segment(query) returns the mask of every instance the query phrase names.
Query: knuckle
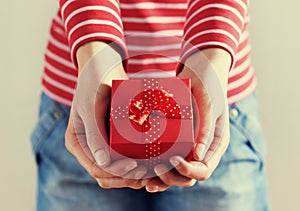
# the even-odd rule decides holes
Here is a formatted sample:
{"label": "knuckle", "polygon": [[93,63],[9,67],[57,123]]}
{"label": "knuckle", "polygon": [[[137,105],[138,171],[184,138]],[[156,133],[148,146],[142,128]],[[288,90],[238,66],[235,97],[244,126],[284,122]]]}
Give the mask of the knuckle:
{"label": "knuckle", "polygon": [[100,177],[99,172],[99,167],[94,163],[89,167],[88,171],[90,175],[94,178],[96,178]]}
{"label": "knuckle", "polygon": [[66,148],[68,151],[73,152],[76,147],[77,147],[76,145],[80,143],[74,139],[74,137],[71,132],[70,133],[68,129],[67,129],[64,136],[65,141],[64,144]]}
{"label": "knuckle", "polygon": [[212,173],[211,173],[208,172],[200,176],[198,180],[200,181],[204,181],[209,179],[210,178]]}
{"label": "knuckle", "polygon": [[65,133],[64,136],[65,140],[69,140],[70,138],[70,134],[68,128],[67,128]]}
{"label": "knuckle", "polygon": [[69,129],[67,129],[64,135],[65,142],[65,146],[68,150],[70,146],[68,145],[70,145],[70,141],[71,139],[70,134],[68,130]]}
{"label": "knuckle", "polygon": [[190,176],[192,172],[190,168],[183,166],[181,169],[182,174],[188,177]]}
{"label": "knuckle", "polygon": [[185,186],[187,187],[191,187],[195,185],[196,181],[197,180],[192,179],[188,182],[187,182]]}
{"label": "knuckle", "polygon": [[73,152],[76,144],[72,138],[70,138],[70,135],[66,133],[65,136],[65,142],[64,144],[66,148],[69,152]]}
{"label": "knuckle", "polygon": [[198,126],[199,134],[203,136],[206,135],[207,135],[211,132],[212,128],[211,125],[212,123],[206,120],[201,121],[203,122],[199,122]]}
{"label": "knuckle", "polygon": [[163,178],[162,181],[165,185],[170,186],[174,185],[174,181],[169,180],[171,179]]}
{"label": "knuckle", "polygon": [[202,135],[206,135],[210,133],[211,130],[210,125],[205,125],[201,128],[200,132],[201,130]]}
{"label": "knuckle", "polygon": [[66,148],[69,152],[73,153],[73,148],[71,143],[69,143],[71,142],[66,140],[64,144]]}
{"label": "knuckle", "polygon": [[137,190],[137,189],[141,189],[143,186],[141,182],[141,180],[133,180],[135,181],[131,184],[133,185],[128,186],[131,188]]}
{"label": "knuckle", "polygon": [[125,179],[123,184],[125,188],[126,187],[131,187],[131,188],[136,186],[136,181],[128,179]]}
{"label": "knuckle", "polygon": [[103,180],[99,179],[100,180],[97,180],[99,186],[104,189],[108,189],[109,187],[107,183]]}
{"label": "knuckle", "polygon": [[219,146],[223,154],[225,152],[229,145],[230,139],[229,135],[228,137],[225,137],[225,139],[219,143]]}
{"label": "knuckle", "polygon": [[77,107],[77,111],[80,116],[84,116],[89,114],[91,110],[92,107],[93,109],[93,103],[90,99],[86,99],[84,104],[78,103],[76,107]]}
{"label": "knuckle", "polygon": [[88,170],[88,171],[91,177],[96,178],[97,178],[97,174],[96,174],[95,170],[92,170],[95,168],[91,168],[89,169]]}

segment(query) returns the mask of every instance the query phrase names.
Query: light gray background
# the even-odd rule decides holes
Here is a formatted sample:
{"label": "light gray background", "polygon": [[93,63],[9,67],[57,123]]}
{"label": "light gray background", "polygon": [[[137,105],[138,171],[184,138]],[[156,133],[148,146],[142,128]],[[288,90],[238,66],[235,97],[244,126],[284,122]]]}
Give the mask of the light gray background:
{"label": "light gray background", "polygon": [[[42,73],[43,55],[48,35],[48,30],[51,17],[56,11],[56,0],[41,1],[33,0],[31,1],[5,1],[0,7],[0,69],[1,73],[0,80],[0,108],[1,114],[0,131],[0,165],[1,169],[0,190],[0,210],[19,210],[26,211],[33,210],[35,206],[36,169],[31,151],[29,136],[31,129],[36,121],[40,88],[40,78]],[[279,1],[263,0],[265,1],[253,1],[251,7],[252,21],[251,30],[253,46],[253,59],[259,80],[258,94],[261,101],[262,122],[268,142],[269,154],[267,166],[272,205],[273,211],[295,211],[299,209],[300,172],[298,162],[298,157],[300,145],[300,126],[299,122],[300,116],[300,74],[299,63],[300,33],[299,14],[300,2],[295,0]]]}

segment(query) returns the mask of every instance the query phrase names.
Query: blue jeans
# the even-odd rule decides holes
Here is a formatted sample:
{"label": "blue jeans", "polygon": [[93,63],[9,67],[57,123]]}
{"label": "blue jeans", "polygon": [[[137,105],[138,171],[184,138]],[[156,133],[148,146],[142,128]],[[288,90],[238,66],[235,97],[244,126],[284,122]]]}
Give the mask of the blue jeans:
{"label": "blue jeans", "polygon": [[230,106],[230,118],[231,142],[218,167],[208,181],[198,182],[191,188],[173,187],[163,193],[147,193],[145,189],[135,190],[126,188],[120,189],[101,189],[96,182],[79,164],[75,158],[66,149],[64,145],[64,134],[67,126],[70,109],[57,103],[42,93],[39,115],[39,120],[31,136],[32,145],[38,168],[37,211],[125,211],[129,210],[140,211],[174,211],[178,210],[185,211],[263,211],[269,210],[264,163],[266,153],[264,140],[258,116],[258,105],[255,93],[240,102]]}

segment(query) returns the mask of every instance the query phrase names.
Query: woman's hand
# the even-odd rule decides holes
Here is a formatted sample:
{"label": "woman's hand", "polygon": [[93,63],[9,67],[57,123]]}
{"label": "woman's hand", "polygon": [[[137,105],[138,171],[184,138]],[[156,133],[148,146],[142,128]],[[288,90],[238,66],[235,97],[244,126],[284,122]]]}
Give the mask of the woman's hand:
{"label": "woman's hand", "polygon": [[228,109],[226,94],[227,79],[227,75],[231,60],[230,56],[227,52],[220,49],[208,49],[195,54],[188,58],[182,71],[178,76],[180,78],[190,78],[192,92],[194,99],[194,110],[196,110],[197,123],[195,127],[196,137],[194,149],[194,160],[189,162],[178,156],[174,156],[170,158],[170,163],[175,169],[169,171],[170,168],[162,164],[157,165],[154,169],[158,177],[149,180],[146,185],[146,189],[150,192],[164,191],[171,186],[193,186],[196,181],[202,181],[208,179],[216,168],[220,161],[222,156],[227,148],[230,139]]}
{"label": "woman's hand", "polygon": [[141,178],[148,172],[145,166],[138,166],[136,161],[132,159],[124,159],[113,162],[111,162],[110,158],[108,140],[107,128],[110,104],[111,84],[113,79],[128,79],[122,65],[122,60],[119,54],[111,47],[108,44],[99,42],[91,42],[81,47],[77,53],[79,70],[79,74],[76,91],[75,92],[68,125],[65,136],[65,144],[68,150],[76,157],[79,162],[88,172],[91,176],[95,178],[100,186],[104,188],[119,188],[128,187],[138,189],[143,187]]}

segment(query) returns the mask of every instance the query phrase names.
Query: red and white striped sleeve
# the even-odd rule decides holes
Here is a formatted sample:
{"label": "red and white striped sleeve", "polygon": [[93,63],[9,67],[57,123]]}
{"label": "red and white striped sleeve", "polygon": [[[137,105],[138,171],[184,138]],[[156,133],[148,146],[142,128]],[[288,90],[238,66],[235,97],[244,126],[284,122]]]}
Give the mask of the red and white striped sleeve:
{"label": "red and white striped sleeve", "polygon": [[212,47],[216,47],[221,48],[229,52],[232,58],[231,70],[235,62],[235,55],[237,51],[241,34],[243,30],[245,20],[248,10],[249,0],[189,0],[184,30],[181,61],[185,61],[186,58],[196,51]]}
{"label": "red and white striped sleeve", "polygon": [[102,41],[110,43],[113,42],[118,45],[121,51],[120,54],[123,56],[127,54],[124,40],[123,25],[120,16],[119,0],[60,0],[60,5],[61,15],[64,22],[66,34],[68,39],[71,52],[71,56],[73,63],[77,66],[76,56],[76,52],[79,47],[84,44],[91,41]]}

